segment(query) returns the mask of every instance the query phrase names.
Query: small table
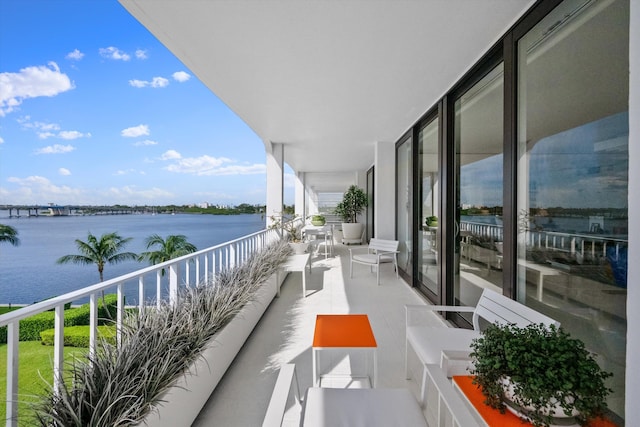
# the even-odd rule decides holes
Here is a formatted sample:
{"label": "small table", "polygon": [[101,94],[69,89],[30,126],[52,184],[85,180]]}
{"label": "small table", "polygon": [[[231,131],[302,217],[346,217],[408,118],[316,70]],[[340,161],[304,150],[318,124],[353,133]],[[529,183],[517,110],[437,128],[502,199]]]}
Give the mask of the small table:
{"label": "small table", "polygon": [[[325,246],[324,251],[325,259],[327,258],[329,253],[333,257],[333,234],[331,225],[315,226],[309,225],[303,227],[303,231],[308,239],[312,236],[318,241],[320,237],[324,239]],[[316,244],[319,242],[315,242]]]}
{"label": "small table", "polygon": [[[310,254],[306,253],[305,254],[291,255],[287,258],[287,261],[283,264],[281,268],[286,272],[302,272],[302,279],[303,297],[306,297],[306,279],[305,270],[308,265],[309,269],[309,274],[311,274]],[[277,286],[277,295],[280,296],[280,286]]]}
{"label": "small table", "polygon": [[369,427],[408,426],[428,426],[417,401],[408,389],[353,389],[315,388],[306,390],[304,417],[302,427],[365,426]]}
{"label": "small table", "polygon": [[373,355],[372,372],[371,374],[367,368],[367,374],[371,387],[375,387],[377,380],[377,345],[367,314],[346,314],[342,315],[317,315],[312,348],[313,380],[313,386],[320,386],[319,362],[321,350],[341,348],[346,350],[353,349],[369,349]]}

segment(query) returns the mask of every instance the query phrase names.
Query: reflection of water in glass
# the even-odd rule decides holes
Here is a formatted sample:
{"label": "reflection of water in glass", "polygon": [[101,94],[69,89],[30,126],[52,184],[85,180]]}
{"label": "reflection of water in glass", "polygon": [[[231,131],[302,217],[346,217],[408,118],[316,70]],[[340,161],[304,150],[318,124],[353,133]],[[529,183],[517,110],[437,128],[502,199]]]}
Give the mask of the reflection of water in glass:
{"label": "reflection of water in glass", "polygon": [[[138,253],[146,251],[144,240],[153,233],[162,236],[182,234],[200,250],[264,229],[264,219],[259,215],[232,215],[228,216],[202,215],[126,215],[8,218],[8,211],[0,211],[0,222],[18,229],[21,244],[17,248],[3,243],[0,247],[0,304],[13,303],[29,303],[75,290],[97,283],[99,279],[96,265],[57,265],[55,260],[64,255],[77,253],[75,239],[86,241],[88,231],[97,236],[109,232],[117,232],[123,237],[134,238],[124,250]],[[105,280],[146,267],[147,263],[129,262],[104,267]],[[138,299],[135,287],[127,286],[127,303],[133,303]],[[149,298],[155,289],[155,275],[145,280]]]}

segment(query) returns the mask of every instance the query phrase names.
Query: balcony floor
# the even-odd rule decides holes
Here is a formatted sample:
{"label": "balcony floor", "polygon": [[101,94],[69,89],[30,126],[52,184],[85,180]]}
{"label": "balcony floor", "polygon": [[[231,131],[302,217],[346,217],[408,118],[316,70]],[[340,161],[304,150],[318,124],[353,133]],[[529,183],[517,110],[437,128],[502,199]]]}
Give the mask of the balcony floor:
{"label": "balcony floor", "polygon": [[[312,384],[312,361],[311,348],[316,314],[330,314],[363,313],[368,315],[378,346],[378,387],[408,387],[415,393],[418,387],[414,381],[405,379],[405,304],[422,304],[426,301],[401,279],[397,280],[391,264],[385,264],[381,269],[380,286],[376,286],[376,276],[366,266],[354,264],[354,279],[349,279],[349,253],[346,246],[336,245],[335,256],[325,260],[324,255],[312,255],[312,274],[307,273],[307,298],[302,298],[301,273],[290,273],[282,285],[280,297],[275,298],[195,421],[194,426],[261,426],[281,364],[295,363],[298,380],[302,395]],[[290,407],[285,416],[285,425],[299,426],[299,407]],[[425,320],[432,324],[445,327],[444,323],[437,315]]]}

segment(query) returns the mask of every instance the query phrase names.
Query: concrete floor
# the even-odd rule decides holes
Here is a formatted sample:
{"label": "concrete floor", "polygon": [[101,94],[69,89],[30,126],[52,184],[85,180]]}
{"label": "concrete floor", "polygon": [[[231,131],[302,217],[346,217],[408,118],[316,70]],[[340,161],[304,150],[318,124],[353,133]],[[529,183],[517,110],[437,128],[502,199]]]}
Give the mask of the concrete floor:
{"label": "concrete floor", "polygon": [[[295,363],[298,380],[302,395],[312,384],[312,359],[311,350],[316,314],[331,314],[362,313],[368,315],[378,346],[378,387],[407,387],[415,393],[418,388],[414,380],[405,380],[405,304],[423,304],[427,301],[394,274],[392,265],[386,263],[381,269],[380,285],[376,286],[376,276],[366,266],[354,264],[354,278],[349,279],[349,252],[346,246],[336,244],[334,256],[327,259],[322,255],[312,255],[312,273],[307,273],[307,296],[303,299],[300,273],[290,273],[281,287],[281,296],[275,298],[201,412],[193,426],[261,426],[281,364]],[[285,425],[299,426],[300,408],[291,400],[285,416]],[[338,372],[351,362],[339,355],[334,365]],[[432,315],[425,321],[434,325],[446,326],[438,316]]]}

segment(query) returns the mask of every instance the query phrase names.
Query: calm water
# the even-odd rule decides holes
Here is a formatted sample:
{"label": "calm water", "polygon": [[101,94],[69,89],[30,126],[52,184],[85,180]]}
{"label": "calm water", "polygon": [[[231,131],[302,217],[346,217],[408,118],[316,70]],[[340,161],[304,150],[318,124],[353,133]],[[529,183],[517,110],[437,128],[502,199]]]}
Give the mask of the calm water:
{"label": "calm water", "polygon": [[[88,232],[98,236],[108,232],[117,232],[123,237],[134,238],[124,250],[136,253],[146,251],[144,240],[153,233],[162,236],[182,234],[200,250],[264,229],[264,219],[259,215],[232,215],[228,216],[179,214],[173,215],[125,215],[9,218],[8,211],[0,211],[0,223],[12,226],[18,230],[21,243],[18,247],[5,244],[0,245],[0,304],[27,304],[88,286],[100,282],[96,265],[83,266],[71,264],[61,265],[55,263],[58,258],[68,254],[77,254],[75,239],[86,241]],[[105,266],[104,272],[105,280],[142,268],[149,264],[130,261],[125,263]],[[134,301],[128,296],[136,291],[127,291],[127,303]]]}

